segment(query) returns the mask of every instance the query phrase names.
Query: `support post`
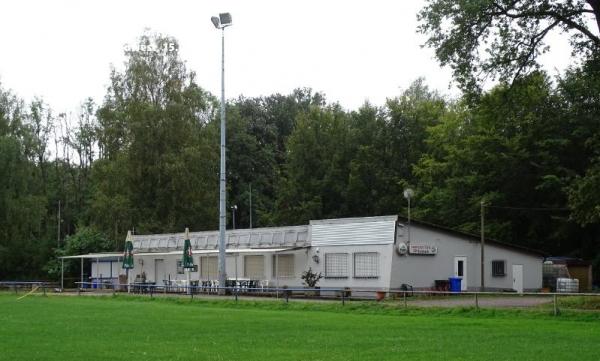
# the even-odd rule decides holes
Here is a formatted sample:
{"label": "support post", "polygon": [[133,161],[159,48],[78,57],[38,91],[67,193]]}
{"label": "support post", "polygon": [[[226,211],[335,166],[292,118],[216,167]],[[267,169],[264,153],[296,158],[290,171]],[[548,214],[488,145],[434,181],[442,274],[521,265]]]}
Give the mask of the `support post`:
{"label": "support post", "polygon": [[481,220],[481,264],[480,268],[481,274],[481,291],[485,291],[485,234],[484,207],[485,205],[483,199],[480,204],[481,208],[480,212]]}
{"label": "support post", "polygon": [[276,260],[275,265],[276,283],[276,295],[278,299],[279,287],[278,268],[278,253],[275,253]]}
{"label": "support post", "polygon": [[557,301],[557,297],[556,292],[553,296],[553,306],[554,316],[558,316],[559,312]]}
{"label": "support post", "polygon": [[59,198],[58,202],[58,206],[57,225],[57,248],[60,248],[60,243],[61,217],[61,201]]}
{"label": "support post", "polygon": [[61,258],[61,292],[63,292],[64,288],[64,258]]}
{"label": "support post", "polygon": [[252,184],[250,184],[249,187],[249,210],[250,208],[249,217],[249,228],[251,229],[253,228],[252,221]]}
{"label": "support post", "polygon": [[406,310],[407,306],[407,296],[406,291],[403,291],[404,309],[405,308]]}
{"label": "support post", "polygon": [[475,306],[478,311],[479,308],[478,297],[478,293],[475,293]]}
{"label": "support post", "polygon": [[83,286],[83,258],[80,258],[81,262],[80,263],[80,269],[81,267],[80,274],[80,284],[79,288],[81,289]]}

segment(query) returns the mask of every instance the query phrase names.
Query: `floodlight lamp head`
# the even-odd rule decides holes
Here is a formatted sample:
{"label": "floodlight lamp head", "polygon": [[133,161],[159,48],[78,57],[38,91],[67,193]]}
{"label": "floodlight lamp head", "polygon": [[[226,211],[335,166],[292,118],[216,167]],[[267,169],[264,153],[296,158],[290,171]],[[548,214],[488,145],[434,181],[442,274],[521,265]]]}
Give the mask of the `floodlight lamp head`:
{"label": "floodlight lamp head", "polygon": [[414,191],[410,188],[408,188],[404,190],[403,194],[406,199],[411,199],[413,197],[414,193]]}
{"label": "floodlight lamp head", "polygon": [[220,19],[218,17],[214,16],[210,18],[212,19],[211,20],[213,24],[215,27],[215,28],[219,29],[220,27]]}
{"label": "floodlight lamp head", "polygon": [[233,25],[232,24],[232,17],[230,13],[220,13],[219,16],[220,23],[222,28]]}

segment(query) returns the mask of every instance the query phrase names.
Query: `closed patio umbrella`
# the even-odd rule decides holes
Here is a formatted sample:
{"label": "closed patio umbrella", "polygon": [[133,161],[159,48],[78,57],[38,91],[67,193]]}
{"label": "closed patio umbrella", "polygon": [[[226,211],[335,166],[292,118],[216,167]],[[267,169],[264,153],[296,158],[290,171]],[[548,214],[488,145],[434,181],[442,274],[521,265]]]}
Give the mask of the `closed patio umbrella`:
{"label": "closed patio umbrella", "polygon": [[[187,271],[187,284],[189,288],[191,285],[190,277],[190,273],[194,268],[194,263],[192,255],[192,249],[189,234],[189,229],[186,227],[185,232],[184,249],[183,254],[183,258],[182,262],[183,266]],[[192,289],[188,288],[188,293],[190,293]]]}

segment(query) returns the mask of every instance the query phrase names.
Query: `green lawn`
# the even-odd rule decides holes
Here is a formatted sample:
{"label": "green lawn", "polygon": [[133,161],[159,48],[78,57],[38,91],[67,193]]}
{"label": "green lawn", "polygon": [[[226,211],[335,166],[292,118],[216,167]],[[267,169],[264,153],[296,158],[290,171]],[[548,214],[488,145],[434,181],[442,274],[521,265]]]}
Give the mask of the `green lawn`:
{"label": "green lawn", "polygon": [[13,294],[0,294],[0,360],[344,360],[598,360],[600,356],[600,319],[596,316],[555,318],[538,313],[516,312],[493,312],[422,310],[407,311],[390,306],[357,304],[351,305],[297,303],[286,305],[279,302],[245,303],[236,304],[222,301],[156,300],[127,297],[30,296],[20,300]]}

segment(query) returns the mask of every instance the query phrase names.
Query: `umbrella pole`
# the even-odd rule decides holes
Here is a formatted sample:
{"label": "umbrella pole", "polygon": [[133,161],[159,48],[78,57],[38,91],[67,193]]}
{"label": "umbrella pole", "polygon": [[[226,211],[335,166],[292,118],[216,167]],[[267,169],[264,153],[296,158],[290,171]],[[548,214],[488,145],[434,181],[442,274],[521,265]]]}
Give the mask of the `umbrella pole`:
{"label": "umbrella pole", "polygon": [[187,287],[188,294],[191,294],[191,290],[190,286],[191,288],[190,273],[190,269],[188,268],[186,269],[187,273],[187,283],[188,289]]}

